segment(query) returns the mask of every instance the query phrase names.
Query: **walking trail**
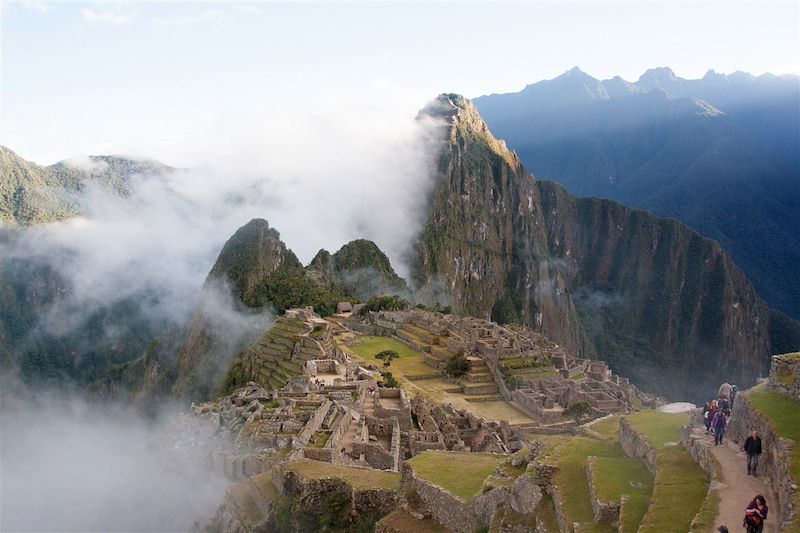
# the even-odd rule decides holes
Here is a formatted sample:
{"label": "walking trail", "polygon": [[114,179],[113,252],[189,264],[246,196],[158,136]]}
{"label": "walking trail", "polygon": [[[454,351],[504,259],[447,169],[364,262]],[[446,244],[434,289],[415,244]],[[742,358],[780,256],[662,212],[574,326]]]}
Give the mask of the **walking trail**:
{"label": "walking trail", "polygon": [[[770,512],[764,526],[763,533],[777,533],[774,513],[777,509],[777,497],[772,489],[765,484],[765,479],[761,473],[756,477],[747,475],[746,456],[739,446],[725,437],[722,444],[718,446],[714,445],[713,435],[705,433],[705,428],[702,424],[693,428],[693,434],[710,449],[721,465],[724,482],[720,484],[720,509],[713,528],[714,533],[719,525],[726,525],[731,533],[743,532],[742,522],[745,508],[756,495],[760,494],[765,496]],[[764,443],[765,447],[770,444]]]}

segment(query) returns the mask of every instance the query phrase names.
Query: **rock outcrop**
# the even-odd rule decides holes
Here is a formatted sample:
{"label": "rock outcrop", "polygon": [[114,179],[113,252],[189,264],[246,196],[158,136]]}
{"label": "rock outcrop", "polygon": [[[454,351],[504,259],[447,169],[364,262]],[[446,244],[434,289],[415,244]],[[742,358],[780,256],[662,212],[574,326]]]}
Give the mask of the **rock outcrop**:
{"label": "rock outcrop", "polygon": [[422,112],[444,121],[447,142],[439,159],[438,180],[418,242],[414,278],[419,297],[451,302],[456,312],[504,322],[523,321],[581,357],[602,357],[615,369],[654,392],[687,397],[726,378],[748,385],[767,369],[768,357],[778,344],[797,342],[798,323],[787,319],[778,321],[721,246],[674,221],[666,220],[604,200],[575,198],[553,183],[537,182],[505,144],[493,137],[472,103],[457,95],[442,95]]}

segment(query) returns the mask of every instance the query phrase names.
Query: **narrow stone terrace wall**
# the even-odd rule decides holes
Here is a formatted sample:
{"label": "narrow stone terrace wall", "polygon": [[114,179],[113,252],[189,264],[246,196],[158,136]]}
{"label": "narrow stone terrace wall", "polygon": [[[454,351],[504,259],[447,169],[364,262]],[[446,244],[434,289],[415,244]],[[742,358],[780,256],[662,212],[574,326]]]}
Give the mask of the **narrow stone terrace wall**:
{"label": "narrow stone terrace wall", "polygon": [[423,503],[433,519],[438,523],[453,531],[469,533],[473,532],[480,524],[470,505],[438,486],[414,475],[411,465],[404,463],[401,470],[401,485],[405,493],[415,493]]}
{"label": "narrow stone terrace wall", "polygon": [[655,476],[657,469],[657,450],[651,447],[644,436],[635,431],[625,419],[621,417],[620,422],[620,429],[619,440],[623,449],[628,456],[640,458],[645,464],[649,471]]}
{"label": "narrow stone terrace wall", "polygon": [[800,401],[800,353],[773,356],[768,383],[769,388],[796,400]]}
{"label": "narrow stone terrace wall", "polygon": [[759,475],[766,476],[776,492],[779,500],[775,506],[770,505],[770,518],[774,511],[778,524],[796,523],[797,518],[793,503],[794,494],[798,491],[797,480],[792,480],[791,473],[794,447],[797,443],[789,439],[781,438],[772,427],[768,420],[760,413],[742,393],[736,395],[733,410],[734,414],[729,425],[727,434],[729,438],[741,446],[752,431],[758,431],[761,436],[763,452],[759,462]]}

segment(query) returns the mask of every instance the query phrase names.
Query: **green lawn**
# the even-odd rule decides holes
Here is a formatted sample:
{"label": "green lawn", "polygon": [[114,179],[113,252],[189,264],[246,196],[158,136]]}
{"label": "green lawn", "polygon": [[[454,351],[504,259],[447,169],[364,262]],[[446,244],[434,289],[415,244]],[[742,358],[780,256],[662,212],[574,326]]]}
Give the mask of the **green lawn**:
{"label": "green lawn", "polygon": [[610,502],[620,502],[623,495],[627,495],[628,499],[624,510],[622,528],[625,532],[636,532],[648,508],[653,488],[653,477],[647,469],[643,462],[635,458],[627,457],[622,458],[608,457],[596,457],[594,464],[595,489],[599,498],[603,501]]}
{"label": "green lawn", "polygon": [[689,531],[691,523],[703,504],[708,490],[707,474],[696,464],[688,452],[682,446],[673,448],[665,448],[659,451],[657,461],[658,468],[651,502],[643,520],[640,532],[645,533],[682,533]]}
{"label": "green lawn", "polygon": [[427,451],[407,461],[417,476],[441,487],[469,503],[481,489],[485,479],[508,457],[503,455],[483,453]]}
{"label": "green lawn", "polygon": [[[766,417],[777,433],[781,436],[795,441],[792,469],[792,477],[795,483],[800,482],[800,402],[782,394],[767,389],[765,385],[760,385],[744,393],[754,407]],[[800,505],[800,493],[795,493],[794,500],[796,504]]]}
{"label": "green lawn", "polygon": [[307,479],[317,479],[340,478],[348,482],[356,489],[376,489],[395,490],[399,489],[400,481],[399,473],[366,469],[333,464],[305,459],[287,462],[284,467],[286,471],[294,472]]}
{"label": "green lawn", "polygon": [[659,449],[663,448],[666,443],[679,443],[681,439],[682,428],[688,423],[690,417],[686,414],[681,414],[663,413],[654,411],[646,410],[631,415],[627,415],[625,418],[635,430],[646,437],[648,441],[654,448]]}
{"label": "green lawn", "polygon": [[639,412],[625,417],[632,427],[646,438],[651,445],[658,450],[657,463],[657,470],[651,503],[644,517],[640,531],[656,533],[665,532],[684,532],[689,530],[693,519],[704,505],[709,486],[707,474],[696,464],[689,453],[679,444],[667,447],[667,443],[680,443],[682,430],[689,420],[688,414],[678,414],[664,413],[648,410]]}
{"label": "green lawn", "polygon": [[613,416],[595,423],[589,426],[590,429],[600,434],[605,438],[613,440],[618,440],[619,432],[619,416]]}
{"label": "green lawn", "polygon": [[609,532],[617,530],[608,524],[598,524],[593,522],[593,516],[591,500],[585,466],[588,456],[607,457],[621,459],[626,457],[621,447],[617,443],[585,437],[577,437],[567,440],[558,445],[551,454],[551,460],[559,469],[554,478],[556,483],[561,490],[563,510],[567,516],[567,523],[578,522],[585,523],[587,528],[581,531]]}
{"label": "green lawn", "polygon": [[436,373],[436,369],[424,362],[423,354],[405,345],[398,341],[388,337],[361,336],[361,343],[348,347],[367,364],[373,364],[383,369],[383,360],[375,359],[375,355],[384,350],[392,350],[398,353],[399,357],[392,361],[388,370],[394,374],[403,376],[429,374]]}

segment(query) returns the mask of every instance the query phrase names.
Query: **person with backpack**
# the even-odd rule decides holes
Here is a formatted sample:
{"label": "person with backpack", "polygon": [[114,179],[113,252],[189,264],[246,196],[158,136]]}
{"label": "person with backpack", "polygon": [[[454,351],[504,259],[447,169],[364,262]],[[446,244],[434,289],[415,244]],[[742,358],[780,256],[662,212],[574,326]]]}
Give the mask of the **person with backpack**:
{"label": "person with backpack", "polygon": [[763,495],[757,495],[746,508],[745,515],[743,522],[743,526],[747,531],[747,533],[762,533],[764,526],[764,522],[766,521],[768,513],[768,507],[765,499]]}
{"label": "person with backpack", "polygon": [[723,397],[719,400],[718,404],[720,409],[729,417],[731,412],[730,405],[730,403],[728,399]]}
{"label": "person with backpack", "polygon": [[718,397],[723,398],[724,398],[730,401],[731,387],[731,386],[726,380],[720,387],[718,393]]}
{"label": "person with backpack", "polygon": [[754,430],[751,435],[749,435],[744,444],[743,449],[747,455],[747,474],[755,476],[757,475],[757,470],[759,457],[762,452],[762,442],[759,434]]}
{"label": "person with backpack", "polygon": [[718,409],[712,421],[712,427],[714,431],[715,445],[721,444],[725,431],[727,427],[727,418],[724,411],[722,409]]}

